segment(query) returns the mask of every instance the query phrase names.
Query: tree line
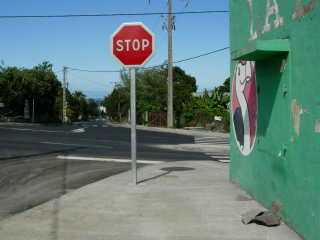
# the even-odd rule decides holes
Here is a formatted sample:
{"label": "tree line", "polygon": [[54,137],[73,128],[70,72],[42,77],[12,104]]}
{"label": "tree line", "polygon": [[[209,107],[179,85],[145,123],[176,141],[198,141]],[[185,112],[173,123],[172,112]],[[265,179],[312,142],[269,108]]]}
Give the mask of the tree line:
{"label": "tree line", "polygon": [[[197,90],[196,79],[188,74],[182,69],[178,67],[174,67],[173,72],[174,77],[173,81],[174,95],[174,117],[175,127],[198,126],[207,127],[211,124],[213,129],[217,118],[221,120],[220,127],[227,131],[229,127],[229,113],[228,109],[230,80],[228,79],[220,86],[212,89],[211,91],[207,90],[202,94],[196,94]],[[167,109],[167,71],[166,67],[160,67],[158,68],[137,70],[136,76],[137,114],[137,120],[138,124],[147,124],[150,120],[145,116],[151,113],[166,113]],[[107,114],[110,119],[114,121],[127,121],[129,117],[130,101],[130,77],[128,72],[124,70],[121,73],[121,81],[104,100],[104,104],[107,110]]]}
{"label": "tree line", "polygon": [[[7,119],[25,118],[26,109],[32,116],[34,111],[35,122],[60,122],[62,119],[62,100],[63,90],[62,85],[53,71],[52,66],[49,62],[44,62],[30,69],[25,68],[9,67],[0,66],[0,118]],[[98,104],[93,100],[86,97],[83,93],[78,91],[74,92],[67,90],[66,95],[68,105],[67,110],[67,116],[71,121],[86,120],[91,117],[95,117],[99,115]]]}
{"label": "tree line", "polygon": [[[44,62],[30,69],[25,68],[9,67],[0,66],[0,120],[8,119],[25,118],[26,107],[29,113],[29,120],[31,121],[34,109],[35,122],[61,122],[62,118],[62,100],[63,90],[62,85],[53,71],[52,66],[49,62]],[[178,67],[174,67],[173,72],[174,77],[173,81],[174,93],[174,117],[175,127],[200,126],[214,128],[218,127],[228,131],[229,123],[229,110],[228,112],[230,80],[229,78],[220,86],[216,87],[211,90],[206,90],[201,94],[197,94],[196,78],[188,74],[182,69]],[[149,124],[150,120],[148,114],[156,113],[156,116],[163,116],[166,120],[167,102],[167,67],[159,67],[151,69],[138,69],[136,74],[137,88],[137,122],[140,124]],[[102,104],[106,107],[108,117],[114,121],[128,121],[130,106],[130,77],[128,71],[124,70],[121,73],[121,81],[104,100]],[[66,89],[67,109],[67,116],[70,121],[86,120],[100,116],[99,105],[95,100],[89,99],[80,91],[71,92]],[[162,115],[157,115],[157,113],[162,113]]]}

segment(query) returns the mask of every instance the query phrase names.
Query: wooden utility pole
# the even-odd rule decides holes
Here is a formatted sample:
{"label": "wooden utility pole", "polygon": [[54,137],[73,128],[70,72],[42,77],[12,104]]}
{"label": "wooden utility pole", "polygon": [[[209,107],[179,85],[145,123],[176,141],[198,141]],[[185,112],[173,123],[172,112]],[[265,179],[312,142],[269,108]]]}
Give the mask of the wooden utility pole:
{"label": "wooden utility pole", "polygon": [[[174,124],[173,103],[173,33],[174,25],[173,6],[172,0],[167,0],[168,10],[167,23],[165,28],[167,29],[168,35],[168,91],[167,96],[168,94],[167,105],[167,127],[169,128],[173,128]],[[187,0],[186,6],[188,5],[190,0]],[[150,0],[147,1],[150,3]]]}
{"label": "wooden utility pole", "polygon": [[67,67],[63,67],[63,102],[62,107],[63,109],[62,114],[63,112],[62,121],[64,124],[67,123],[67,109],[66,92],[66,86],[67,78],[66,80],[67,74]]}
{"label": "wooden utility pole", "polygon": [[173,23],[172,4],[172,0],[168,0],[168,18],[167,22],[168,40],[168,96],[167,117],[167,127],[169,128],[173,128],[174,124],[173,117]]}
{"label": "wooden utility pole", "polygon": [[118,92],[118,104],[117,108],[119,121],[120,122],[122,121],[121,106],[121,98],[119,89],[116,88],[120,85],[116,82],[118,81],[114,81],[112,82],[114,85],[114,90],[117,90]]}

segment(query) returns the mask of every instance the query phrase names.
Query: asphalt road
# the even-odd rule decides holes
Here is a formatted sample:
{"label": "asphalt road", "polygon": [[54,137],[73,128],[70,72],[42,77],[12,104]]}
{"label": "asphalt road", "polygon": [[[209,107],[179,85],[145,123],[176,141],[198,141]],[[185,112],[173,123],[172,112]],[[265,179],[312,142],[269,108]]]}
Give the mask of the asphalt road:
{"label": "asphalt road", "polygon": [[[95,121],[66,126],[51,126],[26,124],[22,125],[0,125],[0,219],[30,208],[85,185],[130,169],[130,129],[123,127],[114,127],[102,121]],[[205,153],[175,150],[175,146],[194,143],[194,137],[190,136],[168,133],[154,132],[138,130],[137,135],[138,144],[137,159],[146,161],[138,166],[153,164],[161,161],[211,160]],[[159,148],[159,145],[173,146],[170,149]]]}

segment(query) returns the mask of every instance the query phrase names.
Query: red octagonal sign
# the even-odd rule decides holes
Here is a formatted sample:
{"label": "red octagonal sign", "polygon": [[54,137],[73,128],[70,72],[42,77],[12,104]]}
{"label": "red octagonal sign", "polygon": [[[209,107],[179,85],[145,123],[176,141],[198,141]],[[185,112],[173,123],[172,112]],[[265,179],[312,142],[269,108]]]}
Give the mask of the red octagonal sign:
{"label": "red octagonal sign", "polygon": [[155,41],[154,34],[142,23],[123,23],[118,29],[111,37],[111,47],[112,55],[123,65],[127,67],[137,67],[142,66],[151,58],[155,48]]}

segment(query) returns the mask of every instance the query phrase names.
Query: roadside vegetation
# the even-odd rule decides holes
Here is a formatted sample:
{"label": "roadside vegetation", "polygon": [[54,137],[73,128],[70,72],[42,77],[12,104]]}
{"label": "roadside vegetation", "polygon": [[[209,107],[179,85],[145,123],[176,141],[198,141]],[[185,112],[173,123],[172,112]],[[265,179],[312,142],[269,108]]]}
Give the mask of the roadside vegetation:
{"label": "roadside vegetation", "polygon": [[[63,92],[62,85],[53,71],[51,63],[44,62],[30,69],[0,66],[0,121],[30,121],[46,123],[51,122],[62,122],[62,98]],[[228,131],[229,125],[229,113],[228,109],[229,97],[230,79],[225,80],[222,85],[201,93],[197,92],[196,79],[178,67],[174,67],[174,120],[176,128],[191,127],[205,127],[213,130]],[[167,97],[167,70],[164,66],[159,68],[137,70],[137,123],[153,126],[166,126]],[[104,100],[102,104],[106,107],[108,117],[113,121],[120,122],[129,121],[130,97],[130,77],[128,71],[124,70],[121,73],[121,81]],[[95,100],[87,98],[83,92],[79,91],[71,92],[66,89],[67,109],[67,117],[70,122],[87,120],[96,118],[101,115],[99,103]]]}
{"label": "roadside vegetation", "polygon": [[[32,121],[33,111],[34,108],[34,122],[61,122],[62,116],[62,86],[52,69],[52,65],[48,62],[45,62],[30,69],[13,67],[8,67],[0,66],[0,120],[13,121]],[[73,92],[66,91],[68,106],[67,111],[67,115],[70,121],[85,120],[99,116],[98,105],[95,100],[89,99],[80,91]]]}
{"label": "roadside vegetation", "polygon": [[[174,109],[175,127],[181,128],[184,127],[205,127],[214,130],[229,131],[229,112],[228,110],[230,79],[227,79],[222,85],[211,90],[206,90],[200,94],[197,93],[196,79],[188,74],[182,69],[178,67],[174,67]],[[148,125],[154,120],[149,116],[155,116],[159,118],[166,118],[167,98],[167,69],[163,67],[144,70],[138,70],[136,75],[137,87],[137,123]],[[121,81],[111,93],[105,98],[104,103],[107,110],[107,114],[110,119],[114,121],[128,121],[129,117],[130,99],[130,78],[127,71],[123,70],[121,74]]]}

